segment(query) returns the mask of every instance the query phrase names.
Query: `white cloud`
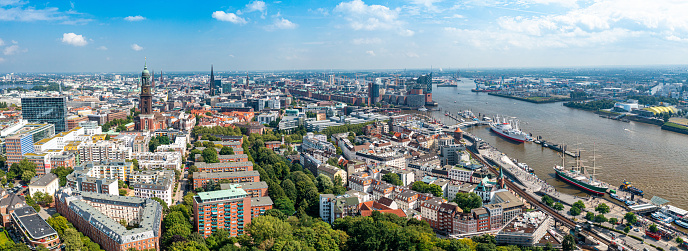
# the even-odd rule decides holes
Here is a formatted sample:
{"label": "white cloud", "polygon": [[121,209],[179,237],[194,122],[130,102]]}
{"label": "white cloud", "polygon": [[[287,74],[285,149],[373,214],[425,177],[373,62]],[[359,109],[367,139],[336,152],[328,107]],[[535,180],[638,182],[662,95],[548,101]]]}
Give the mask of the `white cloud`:
{"label": "white cloud", "polygon": [[217,11],[213,12],[212,17],[220,21],[231,22],[231,23],[240,24],[245,24],[247,23],[246,19],[243,18],[233,13],[227,13],[223,11]]}
{"label": "white cloud", "polygon": [[398,32],[399,35],[404,36],[408,36],[406,37],[412,36],[416,33],[415,32],[411,30],[407,29],[403,29]]}
{"label": "white cloud", "polygon": [[406,35],[413,35],[412,31],[402,28],[406,23],[398,19],[400,10],[399,8],[391,9],[389,7],[381,5],[367,5],[361,0],[353,0],[349,2],[341,2],[335,7],[334,11],[339,13],[347,20],[350,27],[355,30],[365,30],[369,31],[378,30],[394,30],[399,31],[399,34]]}
{"label": "white cloud", "polygon": [[22,22],[45,21],[62,21],[63,24],[82,24],[90,22],[92,20],[77,17],[83,14],[73,11],[61,11],[55,7],[47,7],[40,9],[38,9],[32,6],[26,6],[29,1],[9,0],[0,0],[0,21],[18,21]]}
{"label": "white cloud", "polygon": [[309,9],[309,13],[310,12],[318,14],[325,16],[328,16],[329,14],[329,10],[324,8],[318,8],[314,10],[313,9]]}
{"label": "white cloud", "polygon": [[413,52],[407,52],[405,55],[410,58],[419,58],[419,55]]}
{"label": "white cloud", "polygon": [[504,16],[497,18],[493,23],[497,26],[464,29],[450,28],[444,29],[449,33],[456,36],[457,40],[474,46],[493,49],[507,49],[515,47],[532,49],[537,48],[552,48],[585,47],[609,44],[640,37],[667,41],[686,41],[683,37],[688,37],[688,15],[684,15],[688,10],[688,1],[660,0],[653,1],[633,0],[598,0],[591,2],[568,0],[520,0],[519,4],[526,6],[533,4],[547,5],[556,4],[563,6],[567,10],[554,14],[546,14],[529,11],[521,11],[524,16]]}
{"label": "white cloud", "polygon": [[132,49],[136,51],[140,51],[144,49],[144,48],[140,46],[137,44],[132,44],[131,46],[131,50]]}
{"label": "white cloud", "polygon": [[411,0],[411,4],[412,3],[416,5],[421,6],[425,8],[429,11],[434,12],[441,12],[441,10],[436,6],[434,6],[434,3],[442,2],[442,0]]}
{"label": "white cloud", "polygon": [[109,49],[105,46],[101,46],[96,49],[100,50],[107,50]]}
{"label": "white cloud", "polygon": [[4,42],[1,38],[0,40],[0,46],[3,46],[4,44]]}
{"label": "white cloud", "polygon": [[2,63],[6,60],[5,59],[0,57],[0,63]]}
{"label": "white cloud", "polygon": [[447,17],[444,18],[448,18],[459,19],[463,19],[466,17],[464,16],[459,14],[455,14],[454,15]]}
{"label": "white cloud", "polygon": [[352,39],[352,43],[356,45],[373,44],[378,44],[382,43],[382,40],[379,38],[358,38],[353,40]]}
{"label": "white cloud", "polygon": [[76,33],[64,33],[61,41],[66,44],[72,45],[75,46],[84,46],[88,44],[84,36],[75,34]]}
{"label": "white cloud", "polygon": [[264,1],[253,1],[246,5],[246,12],[250,12],[257,11],[261,12],[265,11],[267,7]]}
{"label": "white cloud", "polygon": [[136,16],[128,16],[124,18],[124,20],[132,22],[138,21],[142,21],[146,19],[145,17],[138,15]]}
{"label": "white cloud", "polygon": [[298,27],[298,25],[284,18],[276,18],[274,22],[269,28],[272,29],[294,29]]}
{"label": "white cloud", "polygon": [[20,47],[17,45],[12,45],[4,48],[3,53],[5,55],[13,55],[20,52],[24,52],[26,50],[20,50]]}
{"label": "white cloud", "polygon": [[232,54],[229,54],[228,57],[233,58],[236,56]]}
{"label": "white cloud", "polygon": [[366,54],[367,54],[371,56],[376,56],[375,52],[371,50],[367,51],[366,50]]}

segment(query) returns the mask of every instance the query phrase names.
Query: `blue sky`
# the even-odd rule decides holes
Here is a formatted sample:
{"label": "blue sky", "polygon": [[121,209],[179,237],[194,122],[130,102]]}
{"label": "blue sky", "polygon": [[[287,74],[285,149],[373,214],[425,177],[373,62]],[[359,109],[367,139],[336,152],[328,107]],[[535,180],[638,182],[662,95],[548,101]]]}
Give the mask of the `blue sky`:
{"label": "blue sky", "polygon": [[526,67],[685,64],[688,60],[688,0],[601,0],[587,1],[565,0],[471,0],[321,1],[71,1],[0,0],[0,72],[106,72],[139,71],[146,56],[149,66],[157,71],[186,71],[207,70],[212,63],[220,71],[315,69],[385,69],[426,68],[463,69],[481,67]]}

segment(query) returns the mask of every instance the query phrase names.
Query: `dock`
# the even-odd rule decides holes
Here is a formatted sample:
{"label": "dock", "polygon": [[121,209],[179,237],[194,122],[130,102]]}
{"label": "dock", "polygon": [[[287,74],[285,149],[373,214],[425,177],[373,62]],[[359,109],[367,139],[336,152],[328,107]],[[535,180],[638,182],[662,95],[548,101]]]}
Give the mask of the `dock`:
{"label": "dock", "polygon": [[571,157],[575,158],[579,157],[578,153],[567,151],[567,147],[566,145],[549,142],[543,139],[541,138],[543,137],[538,136],[536,140],[533,141],[533,142],[542,146],[543,147],[549,148],[557,152],[562,152],[567,155]]}

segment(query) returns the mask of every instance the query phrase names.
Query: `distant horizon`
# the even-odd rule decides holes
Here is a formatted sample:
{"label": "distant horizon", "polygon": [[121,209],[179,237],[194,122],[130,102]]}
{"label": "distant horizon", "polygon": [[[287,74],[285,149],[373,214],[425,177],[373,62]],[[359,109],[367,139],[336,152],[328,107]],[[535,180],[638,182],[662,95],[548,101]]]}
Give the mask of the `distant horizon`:
{"label": "distant horizon", "polygon": [[291,0],[273,1],[251,0],[236,1],[212,0],[195,3],[183,1],[150,1],[143,5],[137,1],[125,0],[112,3],[89,1],[4,0],[0,4],[0,71],[22,73],[71,73],[134,72],[143,67],[144,57],[156,71],[172,69],[176,72],[203,72],[213,63],[218,70],[250,72],[336,69],[340,71],[436,68],[467,69],[503,69],[608,67],[648,65],[683,65],[688,63],[688,3],[669,0],[643,1],[609,0],[487,0],[483,1],[417,0],[386,1],[378,0],[299,1]]}
{"label": "distant horizon", "polygon": [[[567,66],[531,67],[487,67],[465,68],[446,68],[442,67],[434,68],[415,68],[385,69],[333,69],[329,70],[317,69],[274,70],[251,70],[243,71],[239,70],[231,71],[225,71],[215,68],[214,71],[217,74],[226,74],[264,73],[352,73],[369,71],[383,73],[388,72],[409,71],[413,72],[420,71],[431,72],[436,73],[440,71],[446,73],[453,73],[457,70],[464,72],[470,72],[488,70],[494,71],[505,70],[543,70],[550,69],[557,70],[574,69],[578,70],[593,69],[638,69],[677,68],[684,68],[688,69],[688,64],[657,64],[653,65],[613,65]],[[140,74],[144,67],[137,71],[117,71],[109,72],[103,71],[81,72],[0,72],[0,76],[8,74]],[[173,74],[210,73],[210,69],[206,70],[167,71],[163,70],[163,74],[168,73]],[[159,70],[154,70],[155,75],[158,76],[160,72]],[[153,72],[153,68],[149,67],[149,71]]]}

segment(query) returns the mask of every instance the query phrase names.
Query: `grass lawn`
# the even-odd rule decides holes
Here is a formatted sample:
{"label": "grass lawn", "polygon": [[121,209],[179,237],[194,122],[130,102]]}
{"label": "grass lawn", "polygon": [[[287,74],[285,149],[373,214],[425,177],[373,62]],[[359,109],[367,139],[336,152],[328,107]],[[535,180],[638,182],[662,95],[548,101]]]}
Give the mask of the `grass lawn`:
{"label": "grass lawn", "polygon": [[0,233],[0,245],[2,245],[6,243],[7,242],[14,243],[8,236],[6,231],[4,231]]}

